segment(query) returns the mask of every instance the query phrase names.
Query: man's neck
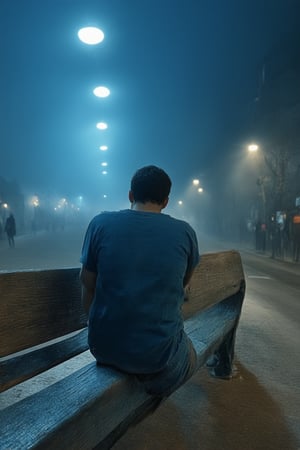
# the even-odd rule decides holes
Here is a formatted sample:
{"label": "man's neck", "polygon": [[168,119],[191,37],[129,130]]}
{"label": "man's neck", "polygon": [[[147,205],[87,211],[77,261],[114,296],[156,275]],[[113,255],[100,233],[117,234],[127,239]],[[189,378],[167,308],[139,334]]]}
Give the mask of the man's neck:
{"label": "man's neck", "polygon": [[131,209],[137,211],[147,212],[160,213],[162,209],[162,205],[150,202],[143,203],[135,202],[131,204]]}

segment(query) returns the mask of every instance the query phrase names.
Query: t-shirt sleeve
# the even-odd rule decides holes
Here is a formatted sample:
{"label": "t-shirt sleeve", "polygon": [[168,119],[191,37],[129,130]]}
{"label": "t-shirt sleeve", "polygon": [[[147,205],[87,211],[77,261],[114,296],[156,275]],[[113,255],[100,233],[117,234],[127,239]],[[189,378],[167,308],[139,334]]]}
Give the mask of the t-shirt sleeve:
{"label": "t-shirt sleeve", "polygon": [[86,232],[83,243],[80,259],[80,261],[85,268],[89,271],[97,273],[97,266],[96,249],[94,244],[95,242],[95,227],[94,220],[92,220],[89,225]]}

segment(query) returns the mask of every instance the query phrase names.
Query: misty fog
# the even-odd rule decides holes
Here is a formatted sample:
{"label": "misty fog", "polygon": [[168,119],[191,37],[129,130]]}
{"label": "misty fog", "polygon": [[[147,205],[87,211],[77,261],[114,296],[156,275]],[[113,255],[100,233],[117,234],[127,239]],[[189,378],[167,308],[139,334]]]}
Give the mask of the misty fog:
{"label": "misty fog", "polygon": [[[219,0],[213,4],[197,0],[170,0],[147,2],[114,0],[96,1],[18,1],[2,0],[0,6],[1,40],[0,128],[1,144],[0,177],[0,270],[40,267],[61,267],[79,265],[80,250],[85,230],[92,217],[102,211],[129,208],[128,193],[132,174],[143,165],[153,164],[163,168],[173,180],[169,204],[164,212],[189,222],[197,232],[201,252],[216,248],[210,238],[217,236],[221,245],[254,245],[257,223],[264,223],[268,231],[273,215],[289,230],[300,203],[300,162],[299,139],[300,97],[300,27],[299,2],[290,0],[240,2]],[[78,30],[87,26],[99,27],[104,33],[104,40],[96,45],[87,45],[78,38]],[[9,249],[4,227],[10,212],[14,215],[17,229],[14,252]],[[106,98],[97,97],[92,90],[105,85],[111,93]],[[257,152],[249,152],[249,144],[258,146]],[[271,245],[267,235],[267,251]]]}

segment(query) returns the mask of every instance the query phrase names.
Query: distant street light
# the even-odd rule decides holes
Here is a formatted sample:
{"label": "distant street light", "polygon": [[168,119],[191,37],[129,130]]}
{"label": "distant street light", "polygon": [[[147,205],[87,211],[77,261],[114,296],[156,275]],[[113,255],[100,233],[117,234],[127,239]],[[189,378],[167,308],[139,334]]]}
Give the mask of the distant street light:
{"label": "distant street light", "polygon": [[102,151],[107,151],[108,150],[108,146],[104,145],[102,145],[98,148]]}
{"label": "distant street light", "polygon": [[97,86],[93,91],[94,95],[97,97],[104,98],[109,96],[110,95],[110,91],[107,87],[101,86]]}
{"label": "distant street light", "polygon": [[106,169],[105,171],[104,169],[102,172],[103,175],[106,175],[107,173]]}
{"label": "distant street light", "polygon": [[183,205],[183,201],[181,200],[179,200],[178,203],[180,206]]}
{"label": "distant street light", "polygon": [[37,195],[34,195],[31,199],[31,203],[34,207],[38,207],[39,205],[39,199]]}
{"label": "distant street light", "polygon": [[78,31],[78,36],[81,41],[86,44],[90,45],[94,45],[98,44],[103,41],[104,37],[104,35],[103,31],[98,28],[94,27],[84,27]]}
{"label": "distant street light", "polygon": [[101,165],[103,167],[107,167],[108,165],[108,163],[106,162],[102,162]]}
{"label": "distant street light", "polygon": [[107,123],[103,122],[98,122],[96,125],[97,129],[102,130],[106,130],[108,127]]}
{"label": "distant street light", "polygon": [[249,152],[254,152],[258,151],[259,147],[257,144],[253,143],[249,145],[248,144],[248,148]]}
{"label": "distant street light", "polygon": [[193,185],[198,186],[199,184],[199,179],[194,179],[193,181]]}
{"label": "distant street light", "polygon": [[203,193],[203,188],[199,187],[201,188],[198,188],[198,192],[201,193]]}

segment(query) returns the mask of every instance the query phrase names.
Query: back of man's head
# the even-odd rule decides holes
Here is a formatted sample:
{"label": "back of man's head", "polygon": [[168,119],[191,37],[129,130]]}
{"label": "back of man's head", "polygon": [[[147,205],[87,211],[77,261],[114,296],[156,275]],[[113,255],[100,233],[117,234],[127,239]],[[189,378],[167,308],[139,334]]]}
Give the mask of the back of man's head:
{"label": "back of man's head", "polygon": [[155,166],[152,165],[143,167],[136,171],[132,178],[131,183],[131,189],[135,202],[144,203],[149,202],[161,205],[168,198],[171,188],[171,180],[165,171]]}

